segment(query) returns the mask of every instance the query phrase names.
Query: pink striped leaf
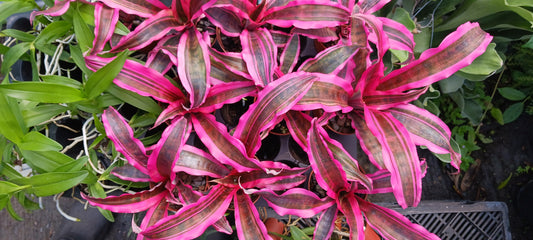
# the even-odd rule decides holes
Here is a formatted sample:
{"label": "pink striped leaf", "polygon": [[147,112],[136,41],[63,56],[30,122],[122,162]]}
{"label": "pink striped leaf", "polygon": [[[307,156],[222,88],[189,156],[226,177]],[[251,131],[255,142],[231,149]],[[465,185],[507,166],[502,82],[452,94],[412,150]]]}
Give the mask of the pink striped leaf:
{"label": "pink striped leaf", "polygon": [[214,116],[210,114],[192,114],[191,117],[194,128],[199,137],[209,150],[212,155],[220,162],[231,166],[239,172],[256,170],[261,169],[259,160],[247,156],[245,146],[240,140],[233,136],[229,135],[224,125],[216,121]]}
{"label": "pink striped leaf", "polygon": [[230,172],[225,166],[221,164],[217,161],[209,154],[198,148],[188,145],[184,145],[180,154],[178,160],[175,164],[172,170],[174,172],[185,172],[191,175],[200,176],[209,176],[215,178],[221,178],[227,176]]}
{"label": "pink striped leaf", "polygon": [[[181,183],[176,185],[176,189],[178,189],[179,193],[180,200],[186,205],[193,204],[197,202],[200,199],[202,195],[199,193],[193,190],[191,186],[184,184]],[[233,230],[231,226],[227,220],[226,217],[223,217],[220,219],[212,225],[217,231],[222,232],[227,234],[231,234]]]}
{"label": "pink striped leaf", "polygon": [[[239,75],[247,79],[251,79],[250,75],[247,68],[246,63],[242,58],[242,53],[226,52],[220,52],[212,48],[209,48],[209,53],[211,64],[212,69],[215,63],[219,63],[216,68],[226,69],[231,72],[235,74]],[[219,80],[224,81],[223,78]]]}
{"label": "pink striped leaf", "polygon": [[[151,226],[161,219],[168,216],[168,214],[169,202],[165,201],[161,201],[156,205],[152,207],[147,211],[145,216],[144,217],[140,227],[142,230],[147,228],[147,227]],[[142,240],[144,238],[140,235],[139,234],[137,239]]]}
{"label": "pink striped leaf", "polygon": [[251,81],[235,81],[237,82],[220,83],[210,88],[209,93],[205,101],[196,111],[201,112],[207,113],[211,113],[220,108],[225,104],[229,104],[234,103],[240,100],[245,97],[250,96],[255,96],[257,93],[257,88],[255,84]]}
{"label": "pink striped leaf", "polygon": [[199,236],[211,225],[223,217],[237,190],[220,186],[214,186],[208,194],[202,197],[195,203],[183,207],[174,215],[169,216],[162,219],[152,226],[140,233],[145,237],[152,239],[193,239]]}
{"label": "pink striped leaf", "polygon": [[306,0],[301,1],[292,1],[282,6],[271,7],[265,10],[261,22],[269,23],[276,26],[283,27],[295,27],[305,29],[313,29],[327,27],[334,27],[348,22],[350,12],[342,6],[336,3],[329,1],[321,1],[321,2]]}
{"label": "pink striped leaf", "polygon": [[392,210],[368,202],[356,196],[360,208],[371,227],[379,233],[383,237],[386,239],[440,239],[439,237],[425,229],[420,225],[412,223],[404,216]]}
{"label": "pink striped leaf", "polygon": [[301,175],[308,169],[304,168],[289,168],[286,166],[281,167],[269,165],[265,165],[262,167],[279,172],[277,175],[267,174],[264,170],[260,169],[247,172],[234,172],[222,178],[213,180],[215,182],[228,187],[241,188],[256,188],[260,189],[267,188],[273,190],[284,190],[299,185],[305,180],[305,176]]}
{"label": "pink striped leaf", "polygon": [[381,144],[378,139],[370,130],[366,122],[362,113],[358,112],[352,112],[347,115],[351,120],[352,126],[356,131],[356,135],[359,141],[363,151],[366,153],[373,165],[380,169],[386,169],[385,162],[384,158]]}
{"label": "pink striped leaf", "polygon": [[326,112],[335,112],[339,111],[344,112],[348,112],[352,110],[352,107],[348,103],[349,96],[351,96],[353,91],[349,82],[337,77],[332,76],[328,79],[324,78],[314,82],[312,86],[292,109],[302,111],[306,111],[318,109],[322,109]]}
{"label": "pink striped leaf", "polygon": [[148,209],[158,204],[168,195],[168,192],[163,184],[160,184],[155,187],[149,190],[142,191],[134,194],[130,194],[126,193],[119,196],[109,196],[105,198],[96,198],[88,196],[81,192],[83,198],[88,201],[91,205],[99,207],[103,209],[108,210],[115,212],[126,213],[135,213],[143,211]]}
{"label": "pink striped leaf", "polygon": [[259,195],[265,199],[269,205],[273,209],[280,215],[295,215],[300,217],[309,218],[314,216],[335,204],[334,200],[328,197],[321,199],[314,193],[308,190],[300,188],[293,188],[280,195],[271,190],[265,189],[253,193]]}
{"label": "pink striped leaf", "polygon": [[184,103],[183,99],[182,101],[178,101],[172,102],[160,113],[154,124],[154,126],[158,126],[164,122],[165,122],[179,116],[183,116],[188,112],[183,105]]}
{"label": "pink striped leaf", "polygon": [[132,129],[121,115],[112,106],[103,112],[102,119],[106,134],[113,142],[117,151],[123,154],[131,165],[143,173],[149,175],[147,167],[148,157],[144,146],[139,139],[134,138]]}
{"label": "pink striped leaf", "polygon": [[324,239],[330,239],[332,233],[335,228],[335,223],[337,219],[338,209],[338,205],[334,204],[328,208],[324,211],[323,211],[318,220],[313,234],[313,239],[317,240]]}
{"label": "pink striped leaf", "polygon": [[70,2],[73,0],[55,0],[53,6],[42,11],[33,11],[30,15],[30,23],[31,21],[32,23],[36,16],[42,15],[53,16],[51,17],[60,16],[66,13],[70,6]]}
{"label": "pink striped leaf", "polygon": [[256,84],[257,85],[263,87],[273,81],[274,70],[277,66],[277,48],[272,38],[272,36],[268,30],[264,28],[259,28],[253,31],[244,30],[240,36],[242,48],[242,57],[246,64],[249,73]]}
{"label": "pink striped leaf", "polygon": [[95,28],[94,30],[95,38],[93,41],[93,46],[91,50],[90,49],[90,54],[97,54],[103,51],[106,43],[109,42],[113,34],[115,26],[118,21],[119,13],[118,9],[114,9],[100,3],[95,3]]}
{"label": "pink striped leaf", "polygon": [[[143,96],[149,96],[163,102],[170,103],[184,98],[184,97],[180,89],[175,86],[172,82],[158,72],[145,66],[142,64],[132,60],[127,59],[121,71],[114,80],[115,84],[124,89],[129,90]],[[87,56],[85,59],[87,66],[92,70],[98,70],[113,60],[112,58],[103,58],[96,56]]]}
{"label": "pink striped leaf", "polygon": [[156,14],[163,9],[169,9],[165,5],[158,0],[101,0],[101,2],[114,9],[118,9],[128,14],[136,15],[141,17],[148,18]]}
{"label": "pink striped leaf", "polygon": [[357,45],[335,45],[324,50],[319,53],[313,58],[307,60],[299,67],[299,71],[311,72],[315,72],[327,74],[337,74],[356,53],[361,46]]}
{"label": "pink striped leaf", "polygon": [[349,189],[350,185],[347,181],[346,174],[338,160],[334,159],[332,152],[328,148],[324,138],[327,134],[323,128],[317,124],[317,120],[316,118],[312,120],[311,128],[308,133],[307,141],[308,143],[308,151],[310,164],[316,177],[317,182],[321,187],[327,191],[327,195],[335,199],[341,191],[345,191]]}
{"label": "pink striped leaf", "polygon": [[153,69],[160,73],[164,74],[169,71],[173,64],[172,60],[171,60],[170,56],[160,49],[155,49],[149,53],[148,56],[145,66],[149,68]]}
{"label": "pink striped leaf", "polygon": [[404,125],[411,135],[411,137],[416,145],[423,145],[433,152],[439,154],[451,154],[452,165],[458,169],[461,161],[459,152],[458,154],[452,147],[450,143],[451,137],[451,132],[446,124],[436,116],[426,110],[422,109],[410,104],[402,105],[387,110]]}
{"label": "pink striped leaf", "polygon": [[179,31],[181,32],[175,32],[166,36],[159,40],[156,46],[153,50],[155,51],[159,50],[164,53],[170,58],[171,62],[175,65],[179,65],[178,56],[177,56],[179,41],[183,32]]}
{"label": "pink striped leaf", "polygon": [[151,180],[150,176],[142,172],[136,168],[131,165],[128,164],[123,166],[118,167],[114,167],[111,171],[111,174],[121,179],[126,181],[139,182],[150,182]]}
{"label": "pink striped leaf", "polygon": [[421,87],[427,86],[433,83],[446,78],[462,68],[469,65],[479,56],[483,53],[492,39],[490,35],[482,30],[477,23],[472,23],[468,22],[460,26],[443,40],[439,47],[427,50],[423,52],[419,59],[400,69],[395,70],[380,80],[377,90],[398,92]]}
{"label": "pink striped leaf", "polygon": [[417,99],[423,94],[427,91],[428,87],[422,87],[424,88],[415,89],[404,92],[394,93],[386,93],[378,91],[370,91],[371,93],[363,96],[363,100],[366,106],[373,109],[378,110],[383,110],[398,106],[404,105]]}
{"label": "pink striped leaf", "polygon": [[355,194],[351,193],[346,193],[341,195],[337,202],[339,209],[344,215],[346,217],[346,221],[350,229],[350,239],[354,240],[356,239],[363,240],[365,239],[364,226],[364,219],[357,200]]}
{"label": "pink striped leaf", "polygon": [[113,52],[118,52],[122,51],[126,49],[134,50],[138,50],[143,48],[147,46],[154,41],[160,39],[172,30],[180,31],[185,28],[185,23],[180,21],[174,17],[171,9],[165,9],[145,20],[130,33],[122,38],[111,50]]}
{"label": "pink striped leaf", "polygon": [[300,44],[300,39],[299,35],[295,34],[293,34],[289,39],[281,54],[280,59],[280,64],[279,68],[280,70],[283,74],[287,74],[293,71],[298,61],[300,54],[301,49]]}
{"label": "pink striped leaf", "polygon": [[154,182],[159,182],[169,178],[173,182],[176,175],[172,171],[172,166],[175,166],[180,156],[180,153],[188,138],[192,129],[191,123],[187,117],[181,117],[174,120],[163,132],[161,138],[155,146],[148,160],[147,166],[150,174]]}
{"label": "pink striped leaf", "polygon": [[391,183],[394,191],[393,192],[397,200],[399,205],[405,208],[409,206],[415,206],[419,203],[421,196],[422,175],[420,166],[420,162],[415,145],[411,139],[409,133],[402,123],[393,117],[390,113],[374,111],[365,108],[365,120],[369,129],[377,138],[382,148],[385,167],[391,172]]}
{"label": "pink striped leaf", "polygon": [[357,4],[360,9],[361,12],[363,13],[370,14],[376,12],[389,2],[391,1],[389,0],[359,0],[361,1],[357,1]]}
{"label": "pink striped leaf", "polygon": [[195,108],[202,104],[207,96],[210,84],[209,77],[210,63],[208,53],[208,34],[203,35],[195,28],[190,28],[182,34],[178,47],[178,53],[177,55],[180,62],[178,66],[178,72],[182,85],[189,94],[190,99],[190,104],[189,108]]}
{"label": "pink striped leaf", "polygon": [[328,147],[331,151],[334,158],[339,161],[343,169],[346,174],[347,180],[357,182],[361,184],[368,189],[372,189],[373,187],[372,179],[363,173],[360,169],[358,165],[356,160],[347,152],[340,142],[330,138],[325,134],[323,137]]}
{"label": "pink striped leaf", "polygon": [[206,15],[210,22],[219,28],[224,35],[231,37],[238,37],[243,30],[245,24],[244,22],[248,15],[238,10],[233,7],[212,7],[205,10]]}
{"label": "pink striped leaf", "polygon": [[325,75],[300,72],[285,75],[273,82],[267,85],[259,94],[255,103],[251,105],[249,109],[241,118],[233,135],[241,140],[246,146],[247,156],[254,156],[260,146],[260,133],[274,126],[282,115],[292,108],[307,91],[318,78],[331,78]]}
{"label": "pink striped leaf", "polygon": [[237,231],[237,235],[239,239],[256,239],[260,240],[265,239],[273,239],[268,235],[266,227],[260,218],[259,213],[257,209],[251,200],[249,196],[241,191],[237,191],[234,198],[235,216],[235,223]]}
{"label": "pink striped leaf", "polygon": [[388,36],[390,47],[392,49],[398,50],[402,50],[406,51],[413,57],[412,55],[414,51],[414,47],[415,43],[413,38],[413,34],[402,24],[398,22],[388,18],[382,17],[377,18],[383,23],[383,29],[384,33]]}
{"label": "pink striped leaf", "polygon": [[366,188],[359,188],[355,190],[356,193],[363,194],[371,194],[388,193],[392,193],[393,191],[390,178],[391,175],[389,171],[385,170],[379,170],[374,173],[366,175],[372,179],[372,189],[370,190]]}
{"label": "pink striped leaf", "polygon": [[[388,36],[383,29],[384,28],[383,23],[378,17],[372,15],[366,14],[354,14],[352,20],[355,22],[361,21],[364,23],[355,23],[358,24],[363,24],[362,27],[365,28],[365,35],[367,35],[363,38],[375,44],[377,50],[378,60],[381,64],[384,54],[390,49],[389,39]],[[356,29],[359,31],[358,34],[362,34],[361,29]],[[352,26],[352,30],[356,30],[353,28]],[[352,42],[354,41],[352,37]],[[354,40],[356,41],[361,41],[359,40]]]}
{"label": "pink striped leaf", "polygon": [[278,48],[284,48],[288,42],[292,34],[290,34],[284,31],[279,30],[269,29],[270,32],[275,43]]}
{"label": "pink striped leaf", "polygon": [[336,29],[336,28],[332,27],[328,28],[324,27],[326,28],[308,29],[293,28],[292,33],[294,34],[298,34],[309,38],[314,39],[320,42],[326,42],[335,41],[339,39]]}
{"label": "pink striped leaf", "polygon": [[[200,18],[202,14],[203,14],[205,9],[207,9],[213,5],[216,1],[217,0],[175,0],[175,3],[172,5],[177,5],[181,3],[181,7],[184,11],[185,15],[185,17],[186,15],[188,20],[192,20]],[[176,12],[176,14],[181,14],[178,12]]]}
{"label": "pink striped leaf", "polygon": [[307,134],[311,126],[311,117],[308,115],[298,111],[293,111],[291,110],[285,114],[284,119],[285,120],[289,130],[292,137],[304,150],[308,150],[307,138]]}

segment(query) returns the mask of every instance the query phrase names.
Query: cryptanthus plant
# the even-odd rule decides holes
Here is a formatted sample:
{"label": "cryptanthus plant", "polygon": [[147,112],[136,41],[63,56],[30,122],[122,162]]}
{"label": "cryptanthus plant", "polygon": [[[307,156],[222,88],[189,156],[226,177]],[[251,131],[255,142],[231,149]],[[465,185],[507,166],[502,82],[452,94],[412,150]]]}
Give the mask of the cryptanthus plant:
{"label": "cryptanthus plant", "polygon": [[[149,183],[150,189],[105,198],[83,195],[93,205],[116,212],[146,212],[140,226],[133,224],[139,239],[190,239],[200,236],[210,225],[220,232],[231,233],[233,223],[240,239],[271,239],[253,201],[262,197],[278,214],[305,217],[320,216],[314,231],[314,239],[328,239],[334,230],[337,217],[343,215],[349,228],[350,239],[364,239],[364,226],[369,226],[385,239],[434,239],[438,237],[394,211],[368,202],[364,195],[392,192],[401,207],[415,207],[420,201],[425,164],[417,154],[416,146],[424,146],[438,154],[448,154],[453,167],[459,168],[460,156],[451,146],[449,129],[438,117],[412,104],[433,83],[446,78],[469,64],[484,52],[492,38],[475,23],[465,23],[447,36],[439,46],[415,56],[413,34],[402,24],[373,14],[390,1],[384,0],[259,0],[176,0],[168,1],[148,0],[101,0],[84,3],[94,7],[94,35],[76,36],[84,52],[84,60],[89,69],[96,71],[111,63],[120,54],[129,54],[113,83],[120,87],[155,100],[164,108],[153,125],[164,130],[155,144],[145,147],[123,116],[113,108],[106,109],[101,116],[106,135],[127,161],[126,165],[107,170],[124,181]],[[261,141],[281,120],[285,123],[292,137],[308,154],[310,165],[306,168],[294,168],[279,162],[259,160],[255,155],[261,147]],[[334,117],[348,118],[360,145],[378,171],[368,173],[324,128]],[[216,116],[217,109],[239,101],[245,97],[253,97],[253,101],[235,128],[229,129]],[[409,58],[386,70],[384,56],[390,50],[404,51]],[[33,15],[60,16],[68,10],[71,1],[56,1],[54,6]],[[310,175],[326,193],[322,198],[310,190],[299,187]],[[308,59],[301,59],[303,40],[322,46]],[[194,132],[206,147],[202,149],[190,145],[188,140]],[[199,186],[188,179],[197,177],[207,178],[204,186]],[[230,223],[225,219],[228,213],[233,214],[235,222]]]}

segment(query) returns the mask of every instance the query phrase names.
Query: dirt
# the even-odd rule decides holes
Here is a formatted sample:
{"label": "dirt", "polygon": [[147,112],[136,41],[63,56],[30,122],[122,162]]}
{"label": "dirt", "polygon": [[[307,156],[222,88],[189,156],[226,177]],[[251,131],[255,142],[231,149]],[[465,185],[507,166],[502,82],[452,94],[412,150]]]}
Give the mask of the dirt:
{"label": "dirt", "polygon": [[520,172],[519,168],[523,169],[527,166],[533,167],[533,116],[524,114],[514,122],[502,126],[497,123],[491,123],[481,127],[480,132],[491,138],[494,142],[487,144],[480,144],[481,150],[475,151],[472,155],[477,163],[472,166],[467,173],[461,173],[460,180],[456,185],[452,179],[456,176],[448,174],[451,170],[428,152],[422,151],[420,157],[426,158],[429,168],[423,184],[423,200],[456,200],[479,201],[501,201],[507,204],[512,235],[514,239],[533,239],[533,226],[532,217],[525,214],[528,210],[517,204],[518,196],[521,189],[525,184],[533,180],[533,170],[526,172]]}

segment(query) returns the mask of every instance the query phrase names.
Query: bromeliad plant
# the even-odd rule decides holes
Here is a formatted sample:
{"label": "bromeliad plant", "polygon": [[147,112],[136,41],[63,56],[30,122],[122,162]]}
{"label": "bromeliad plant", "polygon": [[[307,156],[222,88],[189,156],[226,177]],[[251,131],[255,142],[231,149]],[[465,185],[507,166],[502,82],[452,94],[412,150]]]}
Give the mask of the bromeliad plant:
{"label": "bromeliad plant", "polygon": [[[82,195],[91,204],[110,211],[133,213],[147,211],[140,226],[134,225],[140,239],[191,239],[199,236],[210,226],[228,234],[233,230],[225,217],[227,212],[234,212],[237,235],[240,239],[270,239],[253,201],[261,197],[280,215],[289,214],[307,218],[320,215],[314,234],[314,239],[326,239],[331,236],[338,216],[344,216],[352,239],[364,239],[364,226],[370,226],[386,239],[434,239],[438,237],[393,211],[368,202],[364,195],[391,192],[402,207],[415,207],[420,201],[425,165],[418,157],[416,146],[421,145],[438,154],[448,154],[454,167],[459,168],[460,154],[451,146],[449,128],[434,115],[410,103],[426,91],[429,85],[447,77],[469,64],[484,52],[492,38],[475,23],[465,23],[445,38],[437,48],[429,49],[416,58],[412,33],[400,23],[372,15],[390,1],[272,0],[255,1],[241,0],[175,0],[171,1],[102,0],[94,2],[56,1],[52,8],[33,14],[59,17],[85,5],[94,9],[94,35],[78,31],[76,35],[87,68],[97,73],[120,63],[123,67],[113,75],[115,86],[156,101],[163,110],[153,118],[143,115],[155,127],[164,129],[153,143],[142,143],[153,136],[144,136],[113,107],[94,115],[103,122],[102,134],[111,140],[113,148],[124,156],[126,161],[114,163],[101,176],[111,174],[126,182],[142,182],[148,189],[104,198],[91,192]],[[279,162],[261,161],[255,156],[261,145],[261,141],[281,120],[285,122],[293,138],[309,155],[310,167],[292,168]],[[324,126],[338,116],[349,119],[363,149],[378,170],[374,172],[362,168],[340,143],[330,137]],[[240,101],[243,97],[253,97],[254,101],[234,129],[229,129],[215,116],[222,106]],[[403,51],[408,57],[387,72],[383,57],[390,51]],[[325,46],[309,59],[302,59],[303,40]],[[321,197],[300,185],[310,176],[327,194]],[[206,146],[204,150],[190,145],[193,134]],[[319,116],[308,114],[314,110],[322,110]],[[89,94],[93,97],[102,93],[103,89]]]}

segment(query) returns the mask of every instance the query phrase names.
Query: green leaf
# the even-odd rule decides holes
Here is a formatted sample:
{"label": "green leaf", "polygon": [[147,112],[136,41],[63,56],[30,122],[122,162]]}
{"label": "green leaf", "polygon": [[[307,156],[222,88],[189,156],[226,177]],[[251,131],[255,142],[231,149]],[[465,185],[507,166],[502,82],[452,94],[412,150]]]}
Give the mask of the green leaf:
{"label": "green leaf", "polygon": [[56,151],[47,151],[43,152],[22,150],[21,152],[23,157],[24,157],[26,162],[30,167],[38,172],[42,173],[46,172],[50,172],[68,163],[75,161],[75,160],[64,154]]}
{"label": "green leaf", "polygon": [[291,237],[296,240],[311,240],[312,238],[305,234],[302,230],[295,226],[290,226]]}
{"label": "green leaf", "polygon": [[9,201],[11,196],[6,194],[0,194],[0,211],[4,209],[7,205]]}
{"label": "green leaf", "polygon": [[493,107],[492,109],[491,107],[491,115],[500,125],[504,125],[504,120],[502,111],[498,108]]}
{"label": "green leaf", "polygon": [[38,196],[48,196],[63,192],[73,187],[79,183],[88,175],[88,171],[80,171],[76,172],[58,172],[46,173],[33,176],[29,178],[24,178],[12,179],[12,182],[22,185],[31,185],[31,188],[27,190],[31,192]]}
{"label": "green leaf", "polygon": [[67,103],[79,101],[84,99],[81,91],[77,89],[67,86],[61,84],[44,82],[16,82],[18,83],[0,85],[0,92],[6,95],[14,98],[19,99],[37,102],[50,103]]}
{"label": "green leaf", "polygon": [[79,45],[69,45],[70,53],[71,53],[71,57],[75,64],[81,69],[84,74],[88,76],[94,73],[86,66],[82,51],[81,50]]}
{"label": "green leaf", "polygon": [[28,197],[24,191],[19,192],[15,193],[15,197],[23,208],[26,210],[36,210],[41,209],[38,203],[35,202],[28,198]]}
{"label": "green leaf", "polygon": [[0,195],[6,194],[10,194],[24,189],[29,187],[31,187],[27,185],[23,186],[20,186],[16,184],[10,182],[4,181],[0,181]]}
{"label": "green leaf", "polygon": [[96,97],[108,88],[112,83],[114,79],[120,72],[126,60],[127,56],[127,50],[117,55],[115,59],[91,75],[86,83],[85,88],[86,95],[91,99]]}
{"label": "green leaf", "polygon": [[395,8],[395,10],[393,14],[392,19],[404,25],[408,29],[412,31],[413,30],[416,28],[416,24],[412,19],[408,11],[402,8]]}
{"label": "green leaf", "polygon": [[461,69],[457,74],[466,78],[473,81],[480,80],[484,79],[495,72],[500,69],[503,64],[503,60],[495,49],[496,45],[495,43],[491,43],[483,54],[475,59],[470,65]]}
{"label": "green leaf", "polygon": [[522,92],[513,88],[507,87],[503,87],[505,88],[498,88],[498,92],[505,98],[512,101],[520,101],[526,98],[526,95]]}
{"label": "green leaf", "polygon": [[36,131],[32,131],[28,133],[22,138],[22,142],[18,145],[22,150],[39,151],[59,151],[63,148],[62,145],[55,141]]}
{"label": "green leaf", "polygon": [[5,75],[9,72],[12,65],[18,60],[27,52],[30,50],[31,44],[32,43],[26,42],[22,42],[10,48],[4,56],[3,61],[1,65],[0,72]]}
{"label": "green leaf", "polygon": [[85,164],[87,163],[88,158],[89,157],[85,156],[65,164],[53,170],[53,172],[71,172],[80,171]]}
{"label": "green leaf", "polygon": [[533,49],[533,35],[526,44],[522,45],[523,48],[526,48]]}
{"label": "green leaf", "polygon": [[134,92],[123,89],[113,84],[106,90],[110,93],[116,97],[129,104],[150,113],[158,114],[162,112],[161,107],[152,99],[148,97],[142,96]]}
{"label": "green leaf", "polygon": [[70,22],[64,21],[55,21],[50,24],[38,34],[37,38],[36,38],[34,43],[37,48],[41,48],[40,47],[53,42],[57,39],[61,38],[70,30],[72,26]]}
{"label": "green leaf", "polygon": [[450,93],[455,92],[460,89],[463,85],[465,80],[465,78],[455,74],[445,79],[438,82],[441,92],[446,94]]}
{"label": "green leaf", "polygon": [[7,204],[7,210],[11,217],[16,220],[18,221],[22,221],[23,220],[22,217],[21,217],[17,214],[13,208],[11,201],[8,201]]}
{"label": "green leaf", "polygon": [[53,83],[59,84],[77,89],[81,89],[82,85],[80,82],[74,79],[62,76],[54,75],[44,75],[40,77],[44,82]]}
{"label": "green leaf", "polygon": [[515,121],[522,113],[524,108],[524,104],[523,102],[519,102],[512,105],[504,111],[503,115],[503,119],[505,124]]}
{"label": "green leaf", "polygon": [[497,189],[500,190],[506,187],[511,179],[513,175],[513,173],[510,173],[508,177],[498,185]]}
{"label": "green leaf", "polygon": [[49,120],[54,117],[58,115],[67,111],[68,109],[67,107],[57,104],[45,104],[27,109],[22,110],[22,115],[26,126],[29,127],[35,126]]}
{"label": "green leaf", "polygon": [[18,104],[0,92],[0,134],[1,134],[11,141],[15,143],[19,143],[24,135],[26,130],[22,121],[21,123],[22,118]]}
{"label": "green leaf", "polygon": [[0,165],[0,174],[3,175],[8,178],[18,178],[23,176],[15,169],[10,165],[5,162],[1,162]]}
{"label": "green leaf", "polygon": [[75,34],[81,49],[83,53],[84,52],[88,51],[92,46],[93,41],[95,37],[94,33],[84,21],[81,16],[79,11],[75,10],[74,12],[73,10],[73,23]]}
{"label": "green leaf", "polygon": [[28,1],[2,1],[2,3],[0,6],[0,24],[3,24],[8,17],[14,14],[24,12],[30,11],[35,7]]}
{"label": "green leaf", "polygon": [[[90,194],[91,196],[99,198],[105,198],[106,196],[106,194],[104,190],[100,184],[96,183],[94,184],[88,185]],[[114,222],[114,218],[112,213],[111,211],[102,209],[99,207],[97,208],[104,217],[108,220],[112,222]]]}
{"label": "green leaf", "polygon": [[18,39],[19,40],[25,42],[33,42],[36,38],[35,36],[29,33],[25,32],[15,29],[6,29],[1,32],[0,36],[6,36]]}

